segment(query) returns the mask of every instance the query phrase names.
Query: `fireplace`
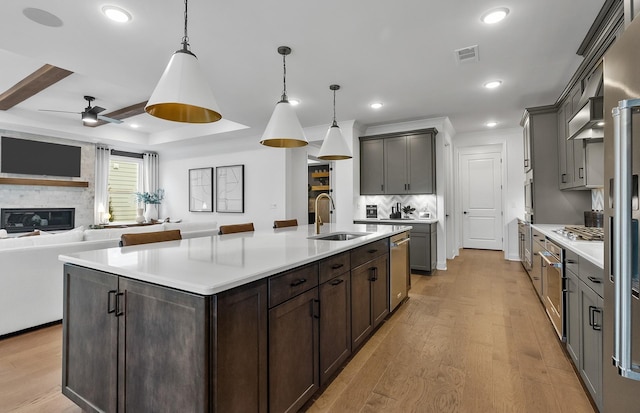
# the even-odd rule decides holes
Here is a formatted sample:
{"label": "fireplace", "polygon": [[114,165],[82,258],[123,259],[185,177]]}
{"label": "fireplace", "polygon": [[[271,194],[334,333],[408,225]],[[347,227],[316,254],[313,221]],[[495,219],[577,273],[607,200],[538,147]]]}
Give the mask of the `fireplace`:
{"label": "fireplace", "polygon": [[68,230],[75,228],[75,208],[2,208],[0,211],[0,228],[5,229],[9,233],[29,232],[38,229],[45,231]]}

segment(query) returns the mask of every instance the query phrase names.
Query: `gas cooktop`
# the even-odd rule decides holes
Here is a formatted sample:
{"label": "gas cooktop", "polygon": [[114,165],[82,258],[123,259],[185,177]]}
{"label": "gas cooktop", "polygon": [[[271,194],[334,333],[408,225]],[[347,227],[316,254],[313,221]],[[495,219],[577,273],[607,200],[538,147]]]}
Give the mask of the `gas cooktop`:
{"label": "gas cooktop", "polygon": [[599,227],[590,227],[575,225],[571,225],[569,226],[565,226],[563,229],[555,230],[556,233],[569,239],[573,241],[579,240],[592,241],[604,241],[604,232],[603,228]]}

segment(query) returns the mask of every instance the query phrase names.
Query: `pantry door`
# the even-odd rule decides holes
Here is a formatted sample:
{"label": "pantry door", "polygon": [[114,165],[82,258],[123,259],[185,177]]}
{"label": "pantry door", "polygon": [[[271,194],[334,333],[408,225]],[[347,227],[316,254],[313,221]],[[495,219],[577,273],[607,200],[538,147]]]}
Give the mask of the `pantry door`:
{"label": "pantry door", "polygon": [[465,151],[459,154],[459,173],[461,186],[462,228],[463,248],[503,250],[502,172],[502,156],[501,152],[470,153]]}

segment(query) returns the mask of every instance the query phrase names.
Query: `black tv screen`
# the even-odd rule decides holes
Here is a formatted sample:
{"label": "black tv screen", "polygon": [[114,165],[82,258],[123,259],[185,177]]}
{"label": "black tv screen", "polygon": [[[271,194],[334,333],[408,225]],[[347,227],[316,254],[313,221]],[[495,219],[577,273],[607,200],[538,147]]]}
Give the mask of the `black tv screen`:
{"label": "black tv screen", "polygon": [[6,137],[2,137],[0,149],[0,172],[7,173],[69,177],[81,177],[81,148],[77,146],[66,145]]}

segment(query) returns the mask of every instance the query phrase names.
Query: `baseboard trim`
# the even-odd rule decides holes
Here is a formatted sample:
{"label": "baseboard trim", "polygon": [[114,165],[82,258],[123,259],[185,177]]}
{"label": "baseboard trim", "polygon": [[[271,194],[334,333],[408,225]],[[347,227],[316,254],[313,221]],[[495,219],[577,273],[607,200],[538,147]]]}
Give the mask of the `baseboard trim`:
{"label": "baseboard trim", "polygon": [[57,320],[55,321],[49,322],[47,323],[32,327],[17,331],[9,333],[2,335],[0,335],[0,341],[8,338],[20,335],[34,331],[52,326],[61,324],[63,320]]}

